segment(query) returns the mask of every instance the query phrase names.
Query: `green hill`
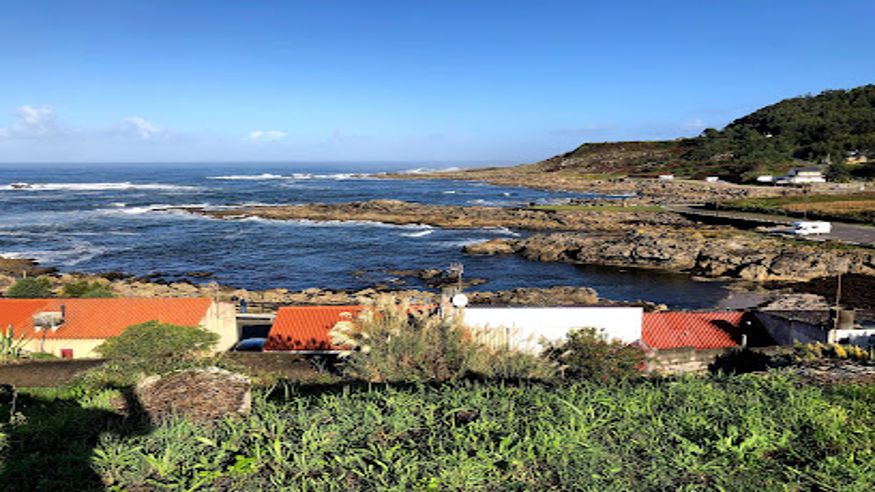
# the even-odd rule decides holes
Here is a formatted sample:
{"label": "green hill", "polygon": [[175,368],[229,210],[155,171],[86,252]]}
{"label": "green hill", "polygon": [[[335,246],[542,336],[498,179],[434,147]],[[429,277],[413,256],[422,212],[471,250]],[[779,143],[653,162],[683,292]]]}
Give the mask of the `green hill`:
{"label": "green hill", "polygon": [[[829,170],[836,175],[875,176],[875,127],[875,84],[847,90],[828,90],[817,95],[791,98],[763,108],[732,122],[722,130],[707,129],[699,137],[655,142],[586,143],[571,152],[554,157],[535,165],[545,171],[571,171],[587,174],[648,174],[673,173],[679,176],[697,178],[715,174],[733,180],[750,179],[758,174],[782,173],[801,162],[832,163]],[[869,164],[845,163],[848,158],[862,156],[869,157]]]}

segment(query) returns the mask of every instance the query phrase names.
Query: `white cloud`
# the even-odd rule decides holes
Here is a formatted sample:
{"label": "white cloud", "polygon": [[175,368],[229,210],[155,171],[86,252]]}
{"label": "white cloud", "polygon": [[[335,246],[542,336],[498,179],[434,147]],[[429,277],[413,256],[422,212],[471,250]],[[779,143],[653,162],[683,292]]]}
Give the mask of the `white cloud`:
{"label": "white cloud", "polygon": [[136,116],[126,117],[117,127],[118,133],[133,136],[141,140],[146,141],[164,136],[166,132],[144,118]]}
{"label": "white cloud", "polygon": [[29,105],[23,105],[16,110],[12,124],[4,128],[0,128],[0,138],[11,138],[34,139],[45,138],[55,136],[61,133],[51,106],[44,105],[37,107]]}
{"label": "white cloud", "polygon": [[249,133],[245,140],[256,142],[274,142],[282,140],[287,137],[287,132],[276,130],[257,130]]}

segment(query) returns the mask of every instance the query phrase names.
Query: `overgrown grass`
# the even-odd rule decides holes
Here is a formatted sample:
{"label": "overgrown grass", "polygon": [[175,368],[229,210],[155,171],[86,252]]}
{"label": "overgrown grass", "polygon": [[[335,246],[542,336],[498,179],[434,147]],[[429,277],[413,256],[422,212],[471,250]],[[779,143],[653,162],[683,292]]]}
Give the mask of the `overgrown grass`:
{"label": "overgrown grass", "polygon": [[[67,490],[88,490],[84,477],[113,490],[858,490],[870,490],[875,478],[875,386],[805,386],[783,375],[766,375],[632,382],[610,385],[579,383],[565,386],[490,384],[466,382],[439,385],[387,386],[339,386],[328,390],[303,392],[292,386],[256,393],[251,417],[205,426],[178,420],[137,432],[95,422],[109,414],[107,395],[28,394],[22,423],[3,429],[7,436],[4,475],[17,490],[31,490],[47,479],[60,480],[59,471],[68,471]],[[90,441],[96,443],[78,474],[68,469]],[[33,474],[8,474],[30,468]]]}
{"label": "overgrown grass", "polygon": [[743,211],[786,215],[794,217],[801,217],[806,216],[813,219],[820,219],[875,224],[875,192],[834,195],[818,195],[777,197],[739,200],[721,204],[721,208],[733,209]]}

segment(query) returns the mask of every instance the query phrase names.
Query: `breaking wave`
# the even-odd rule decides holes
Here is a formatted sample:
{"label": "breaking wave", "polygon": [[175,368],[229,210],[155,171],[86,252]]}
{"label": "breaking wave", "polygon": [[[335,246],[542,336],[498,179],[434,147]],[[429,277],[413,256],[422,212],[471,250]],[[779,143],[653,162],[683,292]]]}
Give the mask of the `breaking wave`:
{"label": "breaking wave", "polygon": [[27,183],[22,182],[0,185],[0,190],[11,191],[106,191],[144,190],[161,191],[197,190],[201,188],[196,186],[164,184],[158,183],[107,182],[81,183]]}

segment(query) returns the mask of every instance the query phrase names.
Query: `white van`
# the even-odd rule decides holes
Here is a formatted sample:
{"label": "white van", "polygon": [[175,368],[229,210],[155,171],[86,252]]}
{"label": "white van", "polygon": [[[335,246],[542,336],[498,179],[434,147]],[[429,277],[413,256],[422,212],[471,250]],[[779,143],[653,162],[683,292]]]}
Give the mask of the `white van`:
{"label": "white van", "polygon": [[793,234],[800,235],[805,235],[828,234],[831,232],[831,223],[823,221],[798,221],[793,223]]}

